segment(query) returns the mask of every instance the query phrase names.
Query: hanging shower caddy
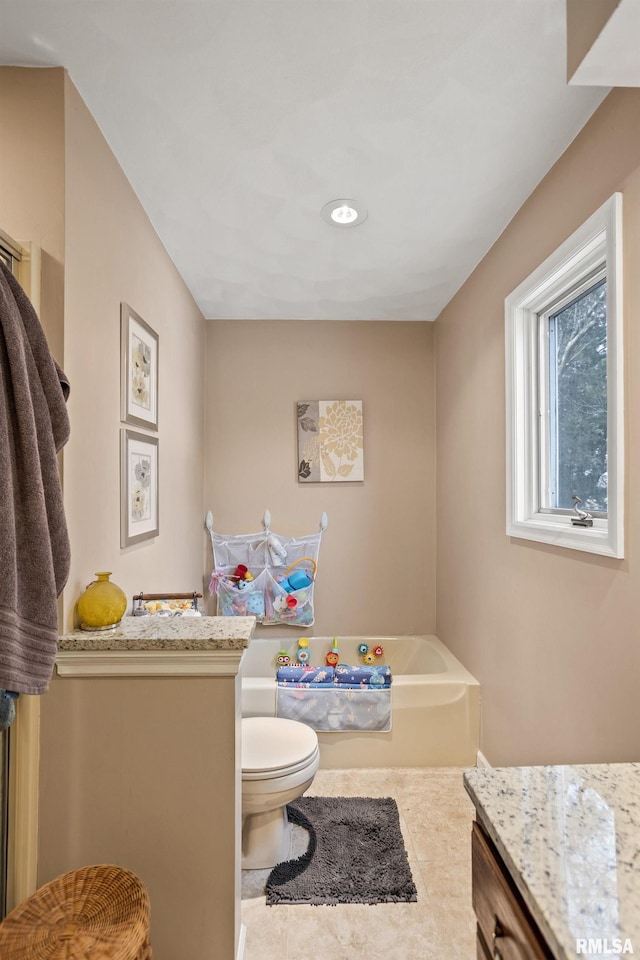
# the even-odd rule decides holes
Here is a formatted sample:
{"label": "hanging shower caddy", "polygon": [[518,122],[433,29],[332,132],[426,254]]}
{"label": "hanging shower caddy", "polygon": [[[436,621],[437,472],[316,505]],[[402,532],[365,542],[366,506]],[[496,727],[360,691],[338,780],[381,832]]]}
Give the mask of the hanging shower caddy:
{"label": "hanging shower caddy", "polygon": [[217,614],[224,616],[255,616],[260,623],[267,625],[281,624],[306,627],[314,623],[314,591],[321,538],[328,525],[327,514],[323,512],[317,533],[299,537],[287,537],[271,532],[271,517],[268,509],[263,516],[263,532],[240,535],[225,535],[215,532],[211,510],[207,513],[205,524],[211,538],[213,561],[210,590],[217,598]]}

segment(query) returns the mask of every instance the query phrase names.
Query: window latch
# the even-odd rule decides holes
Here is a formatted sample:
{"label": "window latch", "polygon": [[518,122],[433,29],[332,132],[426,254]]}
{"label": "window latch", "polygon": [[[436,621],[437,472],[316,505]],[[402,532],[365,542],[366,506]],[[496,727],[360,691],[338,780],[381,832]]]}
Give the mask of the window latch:
{"label": "window latch", "polygon": [[579,496],[575,493],[571,495],[574,502],[571,518],[571,522],[573,526],[584,527],[593,527],[593,518],[591,514],[583,510],[578,506],[583,502]]}

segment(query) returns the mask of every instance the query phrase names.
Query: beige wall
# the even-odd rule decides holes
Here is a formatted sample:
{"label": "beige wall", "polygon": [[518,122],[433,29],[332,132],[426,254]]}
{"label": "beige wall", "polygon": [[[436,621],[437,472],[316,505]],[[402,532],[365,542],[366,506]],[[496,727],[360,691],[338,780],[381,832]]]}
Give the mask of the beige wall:
{"label": "beige wall", "polygon": [[[259,531],[265,508],[271,509],[273,530],[286,535],[299,535],[316,530],[322,511],[328,512],[329,526],[321,547],[316,592],[316,635],[431,633],[435,621],[434,595],[435,573],[433,325],[427,323],[251,321],[211,321],[207,326],[207,350],[205,449],[205,505],[213,511],[215,528],[227,534]],[[298,484],[295,402],[306,399],[363,399],[365,483]],[[300,634],[300,628],[283,628],[281,633]],[[272,636],[276,627],[261,628]]]}
{"label": "beige wall", "polygon": [[[65,86],[66,178],[65,365],[72,386],[69,409],[73,433],[65,452],[65,500],[72,547],[72,565],[64,603],[66,628],[71,627],[74,603],[96,570],[112,570],[114,579],[130,597],[139,591],[188,591],[202,588],[203,500],[204,320],[76,89],[67,77]],[[120,550],[119,441],[120,437],[120,301],[125,301],[159,333],[159,479],[160,537]]]}
{"label": "beige wall", "polygon": [[0,66],[0,228],[22,243],[33,242],[42,248],[42,297],[40,317],[54,355],[60,363],[63,357],[64,294],[64,254],[65,248],[64,225],[64,71],[60,69],[32,69]]}
{"label": "beige wall", "polygon": [[[640,722],[638,620],[640,521],[638,489],[640,414],[640,342],[636,332],[640,296],[640,90],[614,90],[536,190],[436,323],[438,442],[437,473],[438,505],[438,634],[482,684],[482,749],[492,764],[516,764],[637,760]],[[623,191],[625,295],[626,407],[626,557],[618,561],[506,537],[505,527],[504,298],[614,191]]]}
{"label": "beige wall", "polygon": [[590,0],[586,4],[584,0],[567,0],[566,4],[567,64],[567,80],[570,80],[597,39],[621,0]]}
{"label": "beige wall", "polygon": [[[0,227],[21,242],[33,241],[42,247],[42,319],[52,350],[71,380],[71,438],[64,451],[65,501],[72,551],[71,573],[63,597],[65,630],[72,626],[75,601],[97,569],[109,569],[130,598],[137,591],[190,590],[202,587],[203,503],[204,320],[80,96],[63,69],[0,68],[0,212]],[[120,356],[120,301],[127,301],[159,334],[160,537],[126,550],[120,550],[119,516]]]}

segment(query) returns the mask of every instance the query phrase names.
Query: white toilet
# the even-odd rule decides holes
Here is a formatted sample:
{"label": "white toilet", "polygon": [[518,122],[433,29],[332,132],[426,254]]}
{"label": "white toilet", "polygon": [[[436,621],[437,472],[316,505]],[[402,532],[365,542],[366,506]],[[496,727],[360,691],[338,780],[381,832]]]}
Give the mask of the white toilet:
{"label": "white toilet", "polygon": [[319,765],[319,750],[317,734],[312,728],[301,722],[276,717],[249,717],[242,720],[242,869],[267,868],[290,858],[290,826],[286,813],[286,804],[300,797],[311,784]]}

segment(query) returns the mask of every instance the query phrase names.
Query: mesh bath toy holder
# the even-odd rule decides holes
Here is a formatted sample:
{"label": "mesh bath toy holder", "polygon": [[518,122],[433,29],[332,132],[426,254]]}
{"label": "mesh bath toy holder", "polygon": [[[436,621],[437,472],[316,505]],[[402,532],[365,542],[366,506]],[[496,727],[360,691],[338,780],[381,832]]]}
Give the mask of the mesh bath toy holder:
{"label": "mesh bath toy holder", "polygon": [[268,625],[310,626],[314,621],[314,592],[319,550],[322,536],[328,525],[327,515],[323,512],[317,532],[301,537],[289,537],[272,533],[270,512],[266,510],[263,519],[263,532],[226,536],[215,531],[211,511],[207,513],[205,524],[211,539],[213,559],[213,569],[210,582],[210,592],[217,597],[217,614],[225,616],[255,616],[260,623]]}

